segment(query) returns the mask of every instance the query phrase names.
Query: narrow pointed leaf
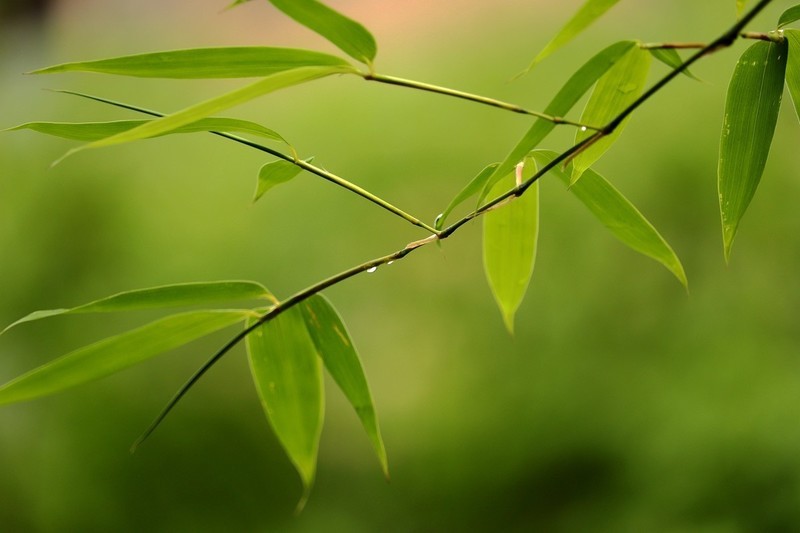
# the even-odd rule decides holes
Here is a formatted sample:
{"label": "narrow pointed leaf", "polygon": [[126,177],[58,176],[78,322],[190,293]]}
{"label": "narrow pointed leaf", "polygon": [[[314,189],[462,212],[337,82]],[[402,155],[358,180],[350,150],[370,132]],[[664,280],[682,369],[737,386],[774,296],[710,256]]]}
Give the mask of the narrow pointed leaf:
{"label": "narrow pointed leaf", "polygon": [[[651,54],[637,47],[632,49],[623,57],[599,80],[592,93],[581,118],[582,123],[605,125],[636,100],[643,91],[651,62]],[[604,137],[581,152],[573,161],[572,183],[577,182],[584,170],[592,165],[605,153],[621,134],[627,123],[626,119],[611,134]],[[576,144],[591,136],[595,132],[578,130],[575,139]]]}
{"label": "narrow pointed leaf", "polygon": [[376,412],[367,381],[357,352],[344,323],[330,302],[321,295],[315,295],[301,304],[308,331],[327,369],[356,412],[372,444],[385,476],[389,477],[387,457],[384,444],[381,436]]}
{"label": "narrow pointed leaf", "polygon": [[139,328],[98,342],[71,352],[11,381],[0,387],[0,405],[24,401],[48,395],[107,376],[224,328],[243,321],[254,312],[247,310],[221,310],[217,311],[197,311],[173,315],[156,321]]}
{"label": "narrow pointed leaf", "polygon": [[570,41],[617,3],[619,0],[588,0],[534,59],[527,69],[528,72],[539,62],[566,44]]}
{"label": "narrow pointed leaf", "polygon": [[494,163],[487,166],[464,187],[453,199],[446,208],[437,218],[434,224],[434,228],[438,230],[442,228],[447,218],[457,206],[482,191],[488,180],[493,174],[499,163]]}
{"label": "narrow pointed leaf", "polygon": [[[651,49],[648,49],[654,58],[673,69],[679,69],[683,63],[683,60],[677,51],[677,50],[669,48],[655,48]],[[702,81],[697,77],[688,68],[681,71],[683,74],[697,81]]]}
{"label": "narrow pointed leaf", "polygon": [[261,284],[249,281],[220,281],[218,282],[198,282],[177,284],[123,292],[72,308],[36,311],[16,321],[0,332],[1,334],[20,324],[54,316],[69,314],[104,313],[191,306],[206,305],[226,301],[267,299],[277,303],[275,297]]}
{"label": "narrow pointed leaf", "polygon": [[[68,139],[90,142],[103,139],[124,132],[151,122],[153,120],[119,120],[121,121],[99,122],[65,123],[59,122],[31,122],[10,128],[4,131],[11,131],[27,129],[41,133]],[[162,134],[206,132],[218,131],[223,132],[249,133],[267,138],[271,140],[288,144],[286,140],[275,131],[250,121],[228,118],[205,118]]]}
{"label": "narrow pointed leaf", "polygon": [[353,58],[366,64],[371,64],[377,54],[377,46],[374,38],[364,26],[319,2],[315,0],[269,0],[274,6],[296,21],[322,36]]}
{"label": "narrow pointed leaf", "polygon": [[796,5],[790,8],[789,8],[783,12],[779,19],[778,28],[782,28],[787,25],[800,20],[800,5]]}
{"label": "narrow pointed leaf", "polygon": [[718,168],[718,187],[725,258],[729,259],[732,244],[741,220],[755,194],[765,167],[775,129],[782,96],[789,44],[759,41],[743,52],[735,68],[728,89],[722,130]]}
{"label": "narrow pointed leaf", "polygon": [[785,38],[788,43],[788,58],[785,79],[798,119],[800,119],[800,30],[790,29],[784,31]]}
{"label": "narrow pointed leaf", "polygon": [[[512,335],[514,331],[514,316],[523,299],[531,278],[537,250],[539,222],[539,191],[537,181],[521,196],[513,199],[506,205],[485,214],[483,218],[483,249],[485,271],[489,285],[502,314],[506,327]],[[513,174],[498,181],[491,190],[489,197],[494,199],[514,187],[515,183]],[[526,173],[536,172],[536,165],[529,157],[525,162]]]}
{"label": "narrow pointed leaf", "polygon": [[267,47],[223,47],[221,48],[203,48],[169,51],[132,55],[92,61],[74,62],[57,65],[33,71],[32,74],[41,74],[74,71],[92,72],[126,76],[183,79],[238,78],[247,77],[266,77],[277,73],[302,67],[335,67],[346,68],[350,66],[348,62],[335,56],[314,51],[299,49]]}
{"label": "narrow pointed leaf", "polygon": [[[570,186],[570,178],[568,173],[559,167],[554,167],[550,172],[556,175],[568,188],[571,194],[581,201],[598,220],[607,227],[616,238],[632,249],[659,262],[671,272],[684,286],[688,288],[688,282],[680,260],[667,242],[637,208],[604,178],[591,169],[587,169],[580,181]],[[554,160],[557,154],[550,151],[536,151],[533,155],[542,166]]]}
{"label": "narrow pointed leaf", "polygon": [[324,401],[321,360],[307,330],[301,309],[295,306],[278,315],[253,331],[247,338],[247,348],[252,375],[267,418],[275,434],[300,476],[304,487],[304,495],[300,503],[300,508],[307,498],[315,477],[318,448],[323,421]]}
{"label": "narrow pointed leaf", "polygon": [[[260,169],[258,177],[257,188],[253,201],[255,202],[269,190],[278,185],[289,181],[298,175],[302,170],[302,168],[289,161],[280,160],[271,162],[266,164]],[[314,158],[310,158],[305,162],[311,162]]]}
{"label": "narrow pointed leaf", "polygon": [[[545,109],[545,113],[554,116],[565,116],[588,90],[616,63],[636,46],[636,41],[621,41],[611,45],[599,52],[574,73]],[[480,197],[479,204],[486,197],[491,187],[501,178],[513,170],[514,166],[518,163],[542,141],[556,126],[553,122],[542,119],[537,119],[528,131],[512,150],[502,163],[496,168],[492,176],[487,181]],[[604,124],[589,124],[600,128]]]}

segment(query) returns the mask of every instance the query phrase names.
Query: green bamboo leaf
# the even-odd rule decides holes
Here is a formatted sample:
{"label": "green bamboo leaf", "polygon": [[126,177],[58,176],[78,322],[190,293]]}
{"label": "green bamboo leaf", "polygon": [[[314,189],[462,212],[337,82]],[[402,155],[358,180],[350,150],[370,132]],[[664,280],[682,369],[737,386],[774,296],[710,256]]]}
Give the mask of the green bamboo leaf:
{"label": "green bamboo leaf", "polygon": [[588,0],[558,33],[533,60],[525,72],[529,72],[535,65],[570,41],[617,3],[620,0]]}
{"label": "green bamboo leaf", "polygon": [[731,247],[740,222],[754,195],[764,170],[776,124],[782,96],[789,44],[760,41],[754,44],[743,53],[734,70],[728,90],[722,130],[718,168],[718,187],[725,257],[729,261]]}
{"label": "green bamboo leaf", "polygon": [[798,118],[800,120],[800,30],[790,29],[784,31],[784,35],[788,44],[788,57],[785,80]]}
{"label": "green bamboo leaf", "polygon": [[327,39],[351,57],[368,65],[372,63],[377,53],[377,46],[374,38],[364,26],[321,3],[314,0],[269,0],[274,6],[296,21]]}
{"label": "green bamboo leaf", "polygon": [[[609,46],[595,55],[573,74],[545,109],[545,113],[554,116],[565,116],[581,98],[607,71],[636,46],[636,41],[620,41]],[[512,150],[502,163],[496,168],[492,176],[487,180],[480,198],[479,203],[486,197],[491,187],[501,178],[506,175],[555,128],[555,123],[542,119],[537,119],[528,131]],[[600,127],[604,124],[589,124]]]}
{"label": "green bamboo leaf", "polygon": [[209,116],[218,112],[235,106],[277,90],[301,83],[310,81],[337,73],[352,72],[351,67],[344,68],[338,67],[303,67],[295,69],[277,73],[267,77],[255,83],[200,103],[170,115],[150,121],[133,129],[102,139],[72,150],[63,157],[66,157],[84,149],[115,145],[161,135]]}
{"label": "green bamboo leaf", "polygon": [[338,67],[344,69],[350,66],[348,62],[335,56],[314,51],[299,49],[267,47],[223,47],[221,48],[203,48],[169,51],[132,55],[99,60],[67,63],[44,68],[31,72],[31,74],[41,74],[74,71],[92,72],[126,76],[183,79],[235,78],[248,77],[266,77],[277,73],[304,67]]}
{"label": "green bamboo leaf", "polygon": [[780,17],[778,24],[778,28],[782,28],[787,25],[800,20],[800,5],[796,5],[792,7],[785,10]]}
{"label": "green bamboo leaf", "polygon": [[[672,69],[677,69],[681,67],[684,61],[676,50],[671,48],[653,48],[648,50],[652,55],[652,56]],[[688,68],[681,71],[683,74],[697,81],[702,81],[697,77]]]}
{"label": "green bamboo leaf", "polygon": [[[557,166],[551,170],[569,189],[572,194],[585,205],[594,216],[611,231],[614,236],[630,248],[657,261],[667,268],[684,286],[688,288],[688,282],[680,260],[667,242],[644,216],[615,188],[604,178],[592,170],[587,169],[580,181],[570,186],[569,173]],[[536,151],[533,155],[542,166],[555,160],[557,153],[551,151]]]}
{"label": "green bamboo leaf", "polygon": [[197,282],[176,284],[123,292],[71,308],[36,311],[18,320],[0,331],[0,335],[20,324],[54,316],[70,314],[103,313],[204,305],[225,301],[267,299],[277,303],[275,297],[261,284],[250,281],[219,281],[215,282]]}
{"label": "green bamboo leaf", "polygon": [[[278,185],[289,181],[298,175],[302,170],[302,168],[289,161],[278,160],[268,163],[262,166],[259,172],[257,187],[253,201],[255,202],[269,190]],[[313,157],[305,160],[309,164],[313,159]]]}
{"label": "green bamboo leaf", "polygon": [[[605,125],[630,105],[643,93],[651,62],[651,54],[635,46],[601,77],[594,89],[581,118],[581,123]],[[592,165],[605,153],[621,134],[627,123],[627,119],[617,127],[613,133],[604,137],[581,152],[573,161],[572,183],[576,182],[584,171]],[[594,132],[578,130],[575,139],[576,144],[591,136]]]}
{"label": "green bamboo leaf", "polygon": [[[504,322],[510,334],[514,333],[514,316],[523,299],[532,275],[537,249],[539,222],[539,195],[538,182],[535,182],[522,196],[514,198],[506,205],[492,210],[484,215],[483,254],[485,271],[491,290],[503,316]],[[498,181],[491,190],[489,197],[495,198],[516,186],[513,173]],[[524,169],[529,173],[536,172],[536,163],[530,158],[525,158]],[[518,176],[522,175],[522,168],[518,168]]]}
{"label": "green bamboo leaf", "polygon": [[436,219],[433,226],[438,230],[442,228],[446,219],[456,207],[473,196],[479,193],[484,187],[488,180],[493,174],[499,163],[494,163],[487,166],[464,187],[453,199],[446,208]]}
{"label": "green bamboo leaf", "polygon": [[[247,338],[247,348],[252,375],[267,418],[275,434],[300,476],[304,487],[304,495],[297,507],[301,509],[307,499],[315,477],[318,448],[323,421],[324,403],[321,361],[307,329],[301,309],[295,305],[254,330]],[[248,325],[254,324],[253,318]]]}
{"label": "green bamboo leaf", "polygon": [[11,381],[0,387],[0,405],[24,401],[48,395],[107,376],[219,330],[245,320],[254,313],[248,310],[219,310],[215,311],[196,311],[173,315],[156,321],[139,328],[98,342],[76,350],[31,371]]}
{"label": "green bamboo leaf", "polygon": [[315,295],[301,304],[308,331],[327,369],[356,412],[372,444],[385,476],[389,478],[388,463],[385,448],[380,432],[377,416],[367,381],[357,352],[344,323],[330,302],[321,295]]}
{"label": "green bamboo leaf", "polygon": [[[45,134],[73,140],[86,141],[94,141],[102,139],[124,132],[153,121],[151,120],[119,120],[121,121],[99,122],[65,123],[57,122],[28,122],[2,131],[11,131],[27,129]],[[261,136],[277,142],[289,144],[282,136],[275,131],[250,121],[228,118],[205,118],[162,134],[206,132],[219,131],[233,133],[247,133]]]}

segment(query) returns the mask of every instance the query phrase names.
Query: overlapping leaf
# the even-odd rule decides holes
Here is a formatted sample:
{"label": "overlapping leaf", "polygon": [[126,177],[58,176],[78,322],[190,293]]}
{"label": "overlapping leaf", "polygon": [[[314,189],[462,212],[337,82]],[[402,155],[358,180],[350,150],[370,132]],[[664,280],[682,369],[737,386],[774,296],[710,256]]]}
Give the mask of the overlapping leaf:
{"label": "overlapping leaf", "polygon": [[779,19],[778,28],[782,28],[787,25],[800,20],[800,5],[796,5],[790,8],[789,8],[783,12]]}
{"label": "overlapping leaf", "polygon": [[[677,51],[672,48],[652,48],[648,50],[652,56],[661,62],[673,69],[677,69],[681,67],[683,63],[683,60]],[[700,79],[692,73],[690,69],[686,68],[680,71],[685,75],[695,80],[700,81]]]}
{"label": "overlapping leaf", "polygon": [[254,312],[247,310],[219,310],[187,312],[166,317],[134,330],[106,339],[69,353],[21,376],[0,387],[0,405],[29,400],[48,395],[107,376],[219,330],[243,321]]}
{"label": "overlapping leaf", "polygon": [[[587,207],[592,214],[611,231],[613,235],[630,248],[661,263],[686,287],[688,283],[682,264],[670,246],[647,219],[640,213],[637,208],[604,178],[592,170],[587,169],[580,181],[570,186],[570,178],[567,172],[556,166],[551,171],[568,187],[570,192]],[[558,155],[553,151],[537,151],[532,154],[541,165],[545,165],[553,161]]]}
{"label": "overlapping leaf", "polygon": [[722,130],[718,168],[718,187],[725,258],[729,259],[731,249],[739,224],[757,189],[766,164],[781,102],[789,44],[760,41],[749,47],[741,56],[734,70],[728,90]]}

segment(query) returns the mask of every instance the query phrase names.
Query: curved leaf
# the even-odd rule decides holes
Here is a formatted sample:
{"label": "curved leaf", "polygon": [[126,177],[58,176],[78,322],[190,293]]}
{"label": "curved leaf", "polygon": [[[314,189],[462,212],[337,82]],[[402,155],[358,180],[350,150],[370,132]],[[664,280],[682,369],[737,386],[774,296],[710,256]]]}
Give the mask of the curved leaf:
{"label": "curved leaf", "polygon": [[[539,191],[538,182],[534,182],[521,197],[512,197],[508,204],[488,212],[483,216],[483,252],[485,272],[494,297],[501,311],[506,327],[512,335],[514,331],[514,316],[524,297],[531,278],[537,250],[539,222]],[[512,174],[498,181],[491,190],[489,197],[496,198],[515,186],[514,175]],[[530,158],[526,158],[525,162],[528,172],[536,172],[536,163]],[[522,168],[517,171],[521,177]]]}
{"label": "curved leaf", "polygon": [[[314,481],[319,441],[323,422],[324,402],[321,361],[306,327],[301,309],[295,305],[254,330],[247,338],[247,350],[254,382],[268,420],[275,434],[300,476],[304,487],[304,495],[297,508],[303,507]],[[248,325],[255,323],[252,318]]]}
{"label": "curved leaf", "polygon": [[784,35],[788,44],[788,58],[786,68],[785,80],[798,118],[800,120],[800,30],[789,29],[784,31]]}
{"label": "curved leaf", "polygon": [[366,64],[371,64],[377,54],[377,46],[374,38],[364,26],[319,2],[315,0],[269,0],[274,6],[296,21],[327,39],[351,57]]}
{"label": "curved leaf", "polygon": [[125,56],[99,60],[67,63],[44,68],[31,72],[31,74],[41,74],[74,71],[92,72],[126,76],[182,79],[233,78],[250,77],[266,77],[277,73],[302,67],[320,66],[345,68],[350,66],[348,62],[335,56],[309,50],[271,47],[223,47],[219,48],[201,48],[158,52]]}
{"label": "curved leaf", "polygon": [[107,376],[219,330],[242,321],[254,313],[248,310],[191,311],[170,316],[117,336],[111,337],[69,353],[23,375],[0,387],[0,405],[24,401],[48,395]]}
{"label": "curved leaf", "polygon": [[787,25],[800,20],[800,5],[796,5],[792,7],[785,10],[780,17],[778,24],[778,28],[782,28]]}
{"label": "curved leaf", "polygon": [[330,302],[319,293],[300,304],[308,331],[327,369],[356,412],[375,450],[385,476],[389,478],[388,463],[385,448],[380,432],[377,416],[367,381],[357,352],[344,323]]}
{"label": "curved leaf", "polygon": [[[651,62],[651,54],[635,46],[601,77],[594,89],[581,118],[581,123],[603,126],[612,120],[638,98],[643,91]],[[605,153],[621,134],[627,123],[627,118],[609,135],[602,138],[578,154],[573,161],[572,183],[577,182],[584,170],[592,165]],[[595,132],[578,130],[575,139],[576,144],[593,135]]]}
{"label": "curved leaf", "polygon": [[[683,63],[683,60],[677,50],[670,48],[650,48],[648,50],[652,56],[664,64],[673,69],[677,69],[681,67]],[[683,74],[697,81],[702,81],[692,73],[689,68],[687,68],[681,71]]]}
{"label": "curved leaf", "polygon": [[277,303],[275,297],[261,284],[250,281],[219,281],[217,282],[197,282],[176,284],[123,292],[72,308],[36,311],[16,321],[0,332],[2,334],[20,324],[54,316],[69,314],[103,313],[202,305],[210,304],[223,301],[267,299]]}
{"label": "curved leaf", "polygon": [[453,199],[446,208],[436,219],[433,227],[438,230],[442,228],[445,221],[451,212],[459,205],[473,196],[477,194],[482,190],[489,179],[493,174],[499,163],[494,163],[487,166],[464,187]]}
{"label": "curved leaf", "polygon": [[[579,182],[570,186],[570,176],[558,166],[551,170],[568,188],[571,193],[586,206],[593,215],[610,230],[615,237],[632,249],[661,263],[687,288],[688,282],[682,264],[670,246],[646,218],[615,188],[605,178],[588,168]],[[532,154],[543,166],[554,160],[557,154],[551,151],[537,151]]]}
{"label": "curved leaf", "polygon": [[734,70],[728,90],[722,130],[718,168],[718,188],[725,258],[729,260],[732,244],[740,222],[756,191],[766,164],[781,102],[789,44],[760,41],[748,48],[741,56]]}
{"label": "curved leaf", "polygon": [[[262,166],[259,173],[256,192],[253,201],[255,202],[269,190],[278,185],[289,181],[298,175],[302,170],[302,168],[289,161],[280,160],[268,163]],[[314,158],[309,158],[306,162],[311,162]]]}

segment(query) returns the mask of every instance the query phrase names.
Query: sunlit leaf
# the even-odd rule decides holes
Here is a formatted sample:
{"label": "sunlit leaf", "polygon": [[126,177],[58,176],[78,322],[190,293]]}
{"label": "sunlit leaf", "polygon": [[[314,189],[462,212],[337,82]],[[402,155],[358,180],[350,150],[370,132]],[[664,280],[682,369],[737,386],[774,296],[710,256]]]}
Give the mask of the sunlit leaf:
{"label": "sunlit leaf", "polygon": [[[559,91],[544,111],[551,116],[564,116],[598,80],[621,58],[636,46],[636,41],[622,41],[613,44],[599,52],[576,71]],[[537,119],[532,126],[501,164],[497,167],[484,186],[479,202],[485,198],[492,186],[501,178],[506,175],[555,128],[555,123],[542,119]],[[600,127],[604,124],[589,124]]]}
{"label": "sunlit leaf", "polygon": [[[601,77],[594,89],[580,120],[582,123],[604,125],[612,120],[638,98],[643,91],[651,62],[651,54],[635,46]],[[613,133],[604,137],[581,152],[573,161],[572,183],[576,182],[584,171],[597,161],[617,139],[627,124],[626,119],[617,127]],[[591,136],[594,132],[578,130],[575,139],[576,144]]]}
{"label": "sunlit leaf", "polygon": [[315,295],[301,304],[308,331],[327,369],[356,412],[373,446],[385,475],[388,479],[388,463],[384,444],[380,432],[377,416],[366,378],[357,352],[349,334],[341,318],[327,299],[320,295]]}
{"label": "sunlit leaf", "polygon": [[[119,120],[121,121],[68,123],[56,122],[31,122],[10,128],[6,131],[27,129],[50,135],[68,139],[83,141],[94,141],[102,139],[124,132],[153,121],[151,120]],[[276,141],[288,144],[281,135],[270,129],[250,121],[228,118],[205,118],[162,134],[205,132],[215,131],[245,133],[257,135]]]}
{"label": "sunlit leaf", "polygon": [[248,310],[222,310],[218,311],[196,311],[173,315],[156,321],[139,328],[98,342],[76,350],[31,371],[7,383],[0,388],[0,405],[29,400],[51,394],[107,376],[219,330],[245,320],[254,313]]}
{"label": "sunlit leaf", "polygon": [[0,332],[1,334],[20,324],[58,315],[71,314],[103,313],[204,305],[227,301],[265,299],[276,302],[275,297],[261,284],[250,281],[220,281],[216,282],[197,282],[176,284],[124,292],[72,308],[36,311],[16,321]]}
{"label": "sunlit leaf", "polygon": [[354,59],[370,65],[376,56],[377,46],[374,38],[364,26],[319,2],[315,0],[268,0],[276,7],[301,24],[324,37]]}
{"label": "sunlit leaf", "polygon": [[778,28],[782,28],[787,25],[800,20],[800,5],[796,5],[790,8],[789,8],[783,12],[779,19]]}
{"label": "sunlit leaf", "polygon": [[434,225],[435,229],[441,229],[450,213],[459,205],[473,196],[477,194],[482,190],[489,179],[493,174],[499,163],[494,163],[487,166],[464,187],[453,199],[446,208],[437,218]]}
{"label": "sunlit leaf", "polygon": [[788,44],[761,41],[754,44],[743,53],[736,66],[728,88],[720,145],[718,169],[718,187],[723,236],[725,259],[729,259],[732,244],[740,222],[752,199],[758,186],[766,164],[781,102],[788,52]]}
{"label": "sunlit leaf", "polygon": [[528,72],[539,62],[569,42],[608,10],[616,4],[619,0],[588,0],[534,59],[527,69]]}
{"label": "sunlit leaf", "polygon": [[[483,251],[485,271],[489,285],[502,314],[506,327],[510,333],[514,333],[514,316],[523,299],[532,275],[537,249],[539,222],[539,191],[537,181],[522,196],[511,199],[507,204],[486,213],[483,218]],[[495,198],[514,187],[516,182],[512,174],[498,181],[491,190],[488,198]],[[536,166],[531,158],[525,158],[525,171],[532,174],[536,171]]]}
{"label": "sunlit leaf", "polygon": [[66,63],[33,71],[32,74],[39,74],[75,71],[93,72],[127,76],[185,79],[266,77],[277,73],[302,67],[335,67],[346,68],[350,66],[344,59],[324,53],[300,49],[265,47],[223,47],[221,48],[203,48],[169,51],[132,55],[92,61]]}
{"label": "sunlit leaf", "polygon": [[[622,194],[600,175],[590,169],[586,170],[580,181],[569,187],[570,180],[569,173],[557,166],[550,171],[558,177],[568,187],[570,192],[587,207],[592,214],[611,231],[613,235],[630,248],[661,263],[687,288],[688,284],[682,264],[670,246],[647,219]],[[550,151],[536,151],[533,155],[542,166],[554,160],[557,154]]]}
{"label": "sunlit leaf", "polygon": [[252,375],[267,418],[276,436],[300,475],[304,488],[304,495],[299,505],[301,508],[307,498],[315,476],[319,440],[323,423],[324,401],[321,360],[306,327],[302,310],[295,305],[257,328],[247,338],[247,348]]}
{"label": "sunlit leaf", "polygon": [[[255,202],[269,190],[278,185],[289,181],[298,175],[302,170],[302,168],[289,161],[278,160],[268,163],[262,166],[259,172],[256,192],[253,201]],[[314,158],[310,158],[305,162],[311,162]]]}
{"label": "sunlit leaf", "polygon": [[[683,63],[683,60],[677,51],[677,50],[670,48],[653,48],[648,50],[656,59],[673,69],[679,69]],[[700,81],[688,68],[681,70],[681,73],[695,80]]]}
{"label": "sunlit leaf", "polygon": [[788,56],[785,79],[798,119],[800,119],[800,30],[789,29],[783,32],[788,43]]}

